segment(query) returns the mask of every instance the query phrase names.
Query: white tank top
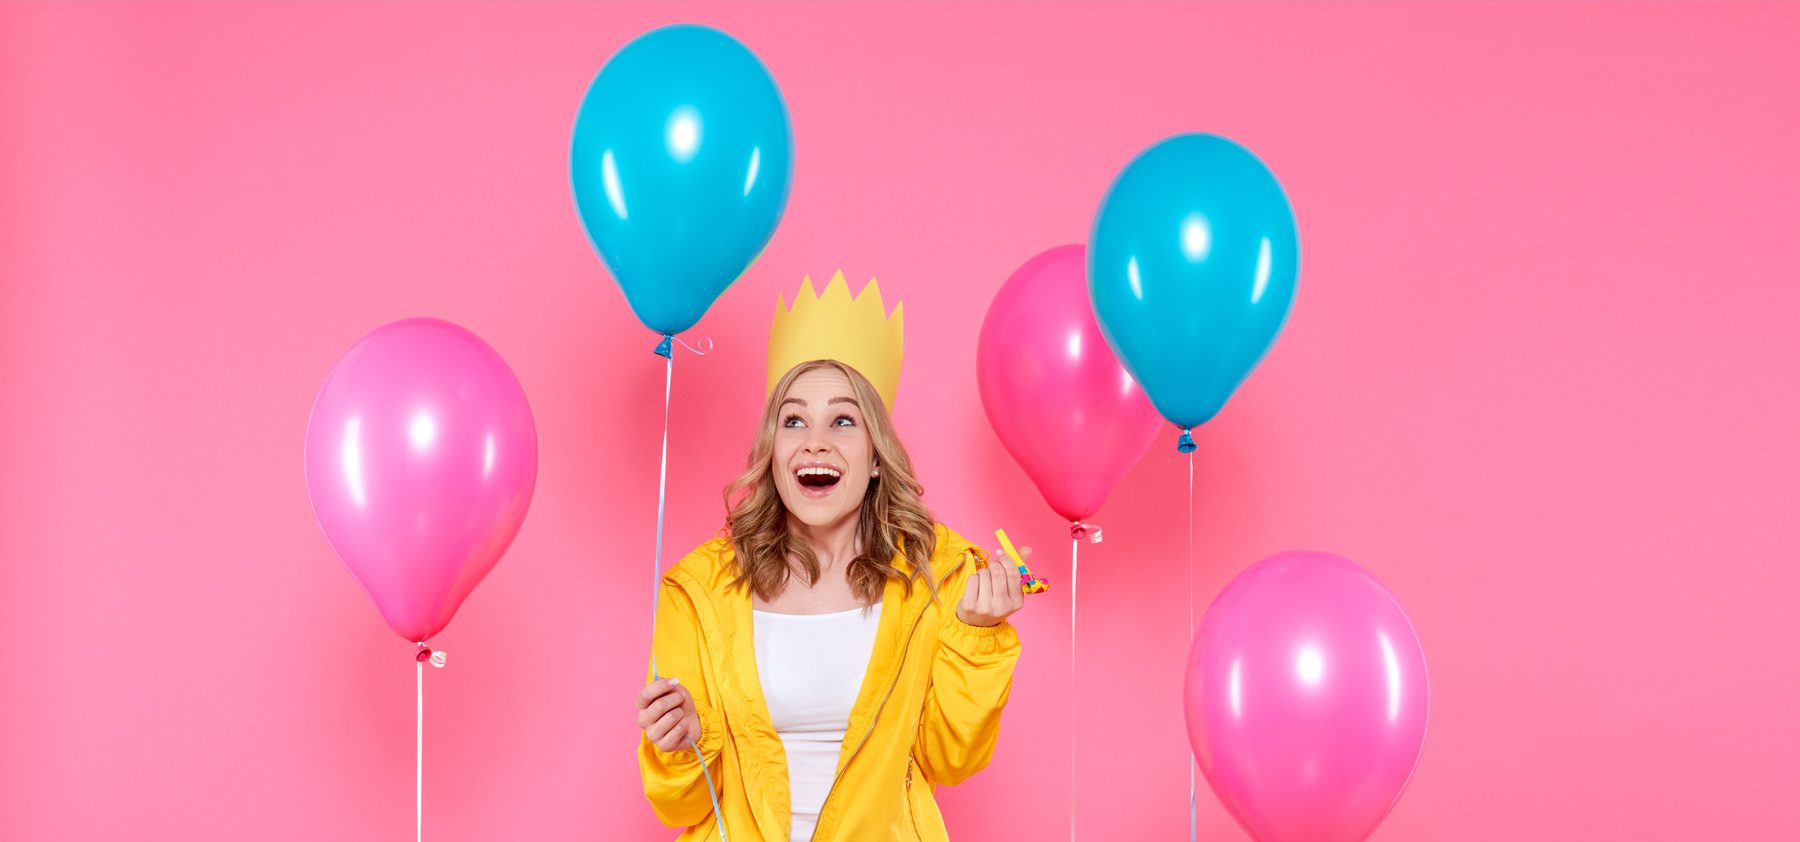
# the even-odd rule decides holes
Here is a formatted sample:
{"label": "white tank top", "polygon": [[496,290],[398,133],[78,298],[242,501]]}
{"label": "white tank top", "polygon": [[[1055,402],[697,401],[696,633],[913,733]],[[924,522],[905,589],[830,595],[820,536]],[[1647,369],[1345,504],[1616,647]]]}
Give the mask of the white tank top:
{"label": "white tank top", "polygon": [[862,608],[826,614],[800,615],[753,611],[754,656],[770,716],[785,749],[791,797],[790,842],[805,842],[812,837],[820,809],[834,779],[849,717],[859,692],[878,630],[881,606],[878,602],[866,611]]}

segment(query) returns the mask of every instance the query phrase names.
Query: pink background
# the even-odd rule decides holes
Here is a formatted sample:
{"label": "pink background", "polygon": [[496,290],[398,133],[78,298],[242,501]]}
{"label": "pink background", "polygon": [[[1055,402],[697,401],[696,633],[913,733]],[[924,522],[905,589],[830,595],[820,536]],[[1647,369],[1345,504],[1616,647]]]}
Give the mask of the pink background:
{"label": "pink background", "polygon": [[[315,389],[351,342],[383,322],[418,314],[450,318],[485,336],[513,365],[534,403],[543,454],[537,498],[515,546],[439,639],[451,663],[427,676],[426,832],[439,840],[663,839],[638,789],[629,700],[645,668],[662,362],[582,237],[565,180],[568,129],[589,76],[628,37],[660,23],[697,19],[737,33],[767,61],[790,102],[798,150],[792,201],[766,257],[698,326],[720,350],[677,360],[669,544],[679,552],[721,524],[719,490],[742,461],[762,391],[763,340],[776,295],[839,267],[904,299],[911,336],[898,417],[941,519],[972,536],[1001,526],[1038,548],[1041,572],[1066,583],[1064,531],[999,446],[978,405],[971,354],[987,298],[1019,263],[1047,246],[1082,240],[1108,181],[1139,148],[1178,130],[1221,131],[1256,149],[1283,179],[1298,210],[1305,258],[1295,315],[1263,367],[1198,441],[1196,598],[1201,609],[1235,571],[1281,548],[1324,548],[1356,558],[1391,585],[1423,635],[1436,698],[1423,763],[1378,840],[1791,839],[1800,836],[1800,646],[1794,631],[1800,462],[1794,383],[1800,112],[1800,5],[719,5],[330,5],[303,6],[9,5],[0,10],[0,514],[0,837],[8,839],[398,839],[413,833],[412,648],[389,632],[315,526],[301,482],[301,437]],[[1165,840],[1186,833],[1187,750],[1177,699],[1187,618],[1183,461],[1168,434],[1098,515],[1108,541],[1084,558],[1077,747],[1084,837]],[[1018,619],[1027,644],[995,764],[942,799],[957,839],[1042,840],[1062,835],[1069,761],[1068,588],[1058,587]],[[1202,837],[1244,838],[1202,788]]]}

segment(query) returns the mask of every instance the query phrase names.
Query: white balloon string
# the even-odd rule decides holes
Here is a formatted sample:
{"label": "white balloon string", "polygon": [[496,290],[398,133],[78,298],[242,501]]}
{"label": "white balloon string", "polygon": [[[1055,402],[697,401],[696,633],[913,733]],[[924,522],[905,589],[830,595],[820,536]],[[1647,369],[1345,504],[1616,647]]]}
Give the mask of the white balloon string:
{"label": "white balloon string", "polygon": [[415,659],[416,669],[417,703],[416,753],[416,779],[415,796],[417,841],[422,842],[422,771],[423,767],[422,754],[423,730],[423,673],[424,661]]}
{"label": "white balloon string", "polygon": [[415,655],[417,686],[416,767],[415,790],[415,803],[417,839],[422,842],[422,796],[423,748],[423,668],[428,662],[435,668],[442,668],[446,662],[447,655],[443,650],[431,650],[423,641],[418,641]]}
{"label": "white balloon string", "polygon": [[659,474],[656,529],[653,563],[652,638],[651,655],[653,680],[661,677],[657,665],[654,644],[658,605],[660,601],[661,575],[661,557],[663,541],[667,475],[667,458],[670,400],[672,388],[673,355],[665,355],[665,406]]}
{"label": "white balloon string", "polygon": [[[1188,621],[1189,629],[1188,640],[1191,646],[1195,628],[1194,615],[1194,464],[1193,450],[1188,452],[1188,489],[1187,512],[1188,534]],[[1190,842],[1197,840],[1196,762],[1190,750],[1189,763],[1189,808]]]}
{"label": "white balloon string", "polygon": [[697,356],[704,356],[712,351],[714,347],[714,341],[709,337],[702,337],[698,340],[696,345],[690,345],[678,337],[672,337],[674,343],[678,344]]}
{"label": "white balloon string", "polygon": [[[661,585],[661,558],[663,542],[666,502],[668,437],[672,388],[673,354],[665,354],[665,408],[659,474],[656,532],[653,567],[652,638],[651,655],[653,680],[660,678],[656,660],[654,641]],[[726,830],[716,791],[705,756],[700,751],[694,737],[689,735],[689,744],[701,765],[721,842],[727,842]],[[667,337],[697,355],[703,355],[712,349],[711,338],[701,338],[699,350],[674,337]]]}
{"label": "white balloon string", "polygon": [[1071,842],[1076,839],[1076,799],[1077,785],[1076,740],[1077,726],[1075,694],[1077,688],[1076,637],[1079,536],[1071,536],[1070,607],[1070,669],[1071,679],[1070,702],[1070,754],[1071,760],[1069,817]]}
{"label": "white balloon string", "polygon": [[700,760],[715,818],[715,822],[719,832],[720,842],[728,842],[723,818],[720,809],[717,795],[706,759],[699,749],[694,739],[690,736],[690,746]]}

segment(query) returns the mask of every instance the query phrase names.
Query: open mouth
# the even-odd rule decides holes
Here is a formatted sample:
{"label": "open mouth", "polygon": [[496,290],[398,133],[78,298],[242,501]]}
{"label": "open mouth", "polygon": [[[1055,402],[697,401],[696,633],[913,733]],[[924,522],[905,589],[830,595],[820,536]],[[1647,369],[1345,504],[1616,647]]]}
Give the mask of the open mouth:
{"label": "open mouth", "polygon": [[812,465],[801,467],[795,470],[794,475],[802,490],[810,496],[823,496],[831,491],[840,481],[842,477],[840,470],[829,466]]}

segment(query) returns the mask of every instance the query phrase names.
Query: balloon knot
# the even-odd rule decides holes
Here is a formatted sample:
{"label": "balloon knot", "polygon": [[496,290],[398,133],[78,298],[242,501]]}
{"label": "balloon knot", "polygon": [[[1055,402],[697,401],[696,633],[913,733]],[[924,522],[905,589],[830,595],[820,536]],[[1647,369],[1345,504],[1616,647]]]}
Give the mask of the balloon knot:
{"label": "balloon knot", "polygon": [[1191,432],[1191,428],[1183,428],[1177,443],[1177,448],[1179,452],[1186,453],[1191,453],[1198,448],[1192,437]]}
{"label": "balloon knot", "polygon": [[429,662],[434,668],[441,668],[445,666],[447,654],[441,650],[433,650],[422,643],[418,643],[419,648],[415,657],[416,662]]}
{"label": "balloon knot", "polygon": [[1086,538],[1092,543],[1096,544],[1103,541],[1103,533],[1101,527],[1096,524],[1072,521],[1070,534],[1073,539],[1078,540]]}
{"label": "balloon knot", "polygon": [[672,357],[672,353],[673,335],[665,334],[654,350],[655,354],[668,358]]}

